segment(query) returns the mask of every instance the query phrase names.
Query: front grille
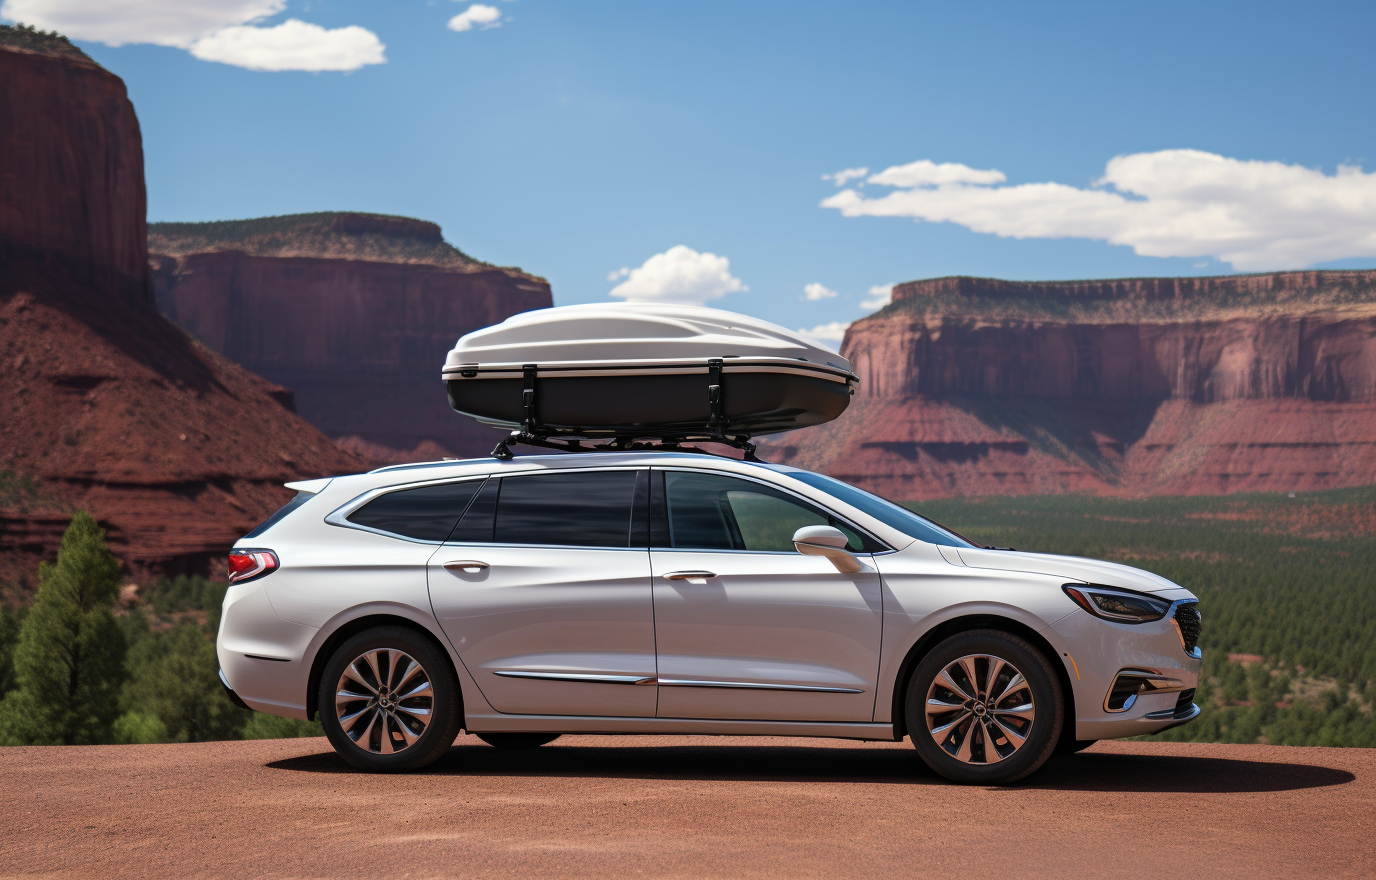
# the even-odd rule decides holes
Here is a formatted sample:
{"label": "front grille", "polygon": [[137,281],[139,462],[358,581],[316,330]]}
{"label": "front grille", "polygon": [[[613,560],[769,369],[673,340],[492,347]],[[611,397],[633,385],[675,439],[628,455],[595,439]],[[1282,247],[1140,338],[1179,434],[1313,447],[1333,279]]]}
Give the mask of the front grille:
{"label": "front grille", "polygon": [[1197,646],[1201,630],[1201,617],[1196,603],[1190,603],[1178,606],[1174,616],[1174,620],[1178,628],[1182,643],[1187,653],[1193,654]]}
{"label": "front grille", "polygon": [[1177,701],[1174,712],[1175,718],[1181,718],[1187,716],[1193,708],[1193,701],[1195,689],[1191,688],[1180,692]]}

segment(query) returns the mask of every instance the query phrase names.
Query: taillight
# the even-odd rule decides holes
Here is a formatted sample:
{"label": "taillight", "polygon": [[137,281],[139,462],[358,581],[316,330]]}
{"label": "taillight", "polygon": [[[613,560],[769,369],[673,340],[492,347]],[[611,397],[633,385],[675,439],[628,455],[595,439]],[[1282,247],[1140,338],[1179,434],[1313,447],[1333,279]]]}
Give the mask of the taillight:
{"label": "taillight", "polygon": [[273,551],[265,549],[232,549],[228,557],[228,580],[230,584],[240,583],[267,575],[279,567],[278,559]]}

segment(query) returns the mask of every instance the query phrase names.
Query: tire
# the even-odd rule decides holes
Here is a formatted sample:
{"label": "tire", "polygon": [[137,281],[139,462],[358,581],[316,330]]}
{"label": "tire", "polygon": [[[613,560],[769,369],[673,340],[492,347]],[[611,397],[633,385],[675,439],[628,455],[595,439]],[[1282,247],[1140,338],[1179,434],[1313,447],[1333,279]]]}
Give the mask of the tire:
{"label": "tire", "polygon": [[[1023,638],[996,630],[975,630],[953,635],[935,646],[916,666],[906,689],[905,716],[910,739],[924,761],[935,773],[957,782],[979,784],[1007,784],[1035,772],[1053,754],[1061,735],[1065,703],[1059,679],[1043,653]],[[981,683],[972,687],[970,669]],[[992,688],[988,680],[991,670],[995,673]],[[950,710],[932,709],[944,705]]]}
{"label": "tire", "polygon": [[[463,721],[459,685],[447,657],[430,639],[414,630],[398,626],[382,626],[354,635],[337,649],[326,664],[320,682],[318,706],[325,733],[340,756],[355,767],[370,771],[402,771],[422,768],[443,756],[456,739]],[[359,698],[336,700],[337,694],[355,695]]]}
{"label": "tire", "polygon": [[559,738],[562,734],[543,732],[474,732],[477,737],[491,746],[506,750],[524,750],[537,748]]}

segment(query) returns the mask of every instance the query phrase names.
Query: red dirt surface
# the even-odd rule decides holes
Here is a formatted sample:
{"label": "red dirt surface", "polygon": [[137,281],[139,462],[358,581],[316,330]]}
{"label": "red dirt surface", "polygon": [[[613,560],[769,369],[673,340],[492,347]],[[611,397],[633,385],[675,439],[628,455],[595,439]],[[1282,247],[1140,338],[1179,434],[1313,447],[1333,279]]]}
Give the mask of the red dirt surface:
{"label": "red dirt surface", "polygon": [[567,737],[533,752],[498,751],[464,735],[445,759],[423,773],[389,776],[355,773],[320,739],[175,745],[0,749],[5,798],[0,798],[0,875],[7,877],[590,877],[873,877],[1030,876],[1134,878],[1154,874],[1215,878],[1376,877],[1370,822],[1376,814],[1376,750],[1161,743],[1102,743],[1079,755],[1055,759],[1030,779],[1010,788],[957,787],[929,774],[907,743],[851,743],[827,740],[672,737]]}

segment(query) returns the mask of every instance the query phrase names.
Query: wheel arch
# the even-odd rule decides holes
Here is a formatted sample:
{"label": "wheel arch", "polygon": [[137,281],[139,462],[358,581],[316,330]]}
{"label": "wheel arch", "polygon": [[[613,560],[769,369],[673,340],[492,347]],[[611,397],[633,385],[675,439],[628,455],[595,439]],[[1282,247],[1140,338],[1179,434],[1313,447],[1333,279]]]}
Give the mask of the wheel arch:
{"label": "wheel arch", "polygon": [[346,620],[333,629],[315,651],[307,681],[306,710],[308,720],[315,720],[318,709],[318,694],[324,668],[339,646],[352,637],[367,630],[383,626],[399,626],[412,630],[432,642],[445,659],[459,684],[459,695],[461,718],[464,705],[462,682],[451,656],[443,640],[423,624],[392,609],[374,611]]}
{"label": "wheel arch", "polygon": [[1011,618],[989,613],[966,614],[942,622],[921,635],[906,654],[896,677],[893,695],[892,714],[896,741],[906,735],[906,699],[909,682],[916,667],[926,655],[946,638],[964,632],[981,629],[997,630],[1026,639],[1044,653],[1058,677],[1065,697],[1062,739],[1068,734],[1073,740],[1076,715],[1074,690],[1064,663],[1059,661],[1060,653],[1048,640],[1026,624]]}

